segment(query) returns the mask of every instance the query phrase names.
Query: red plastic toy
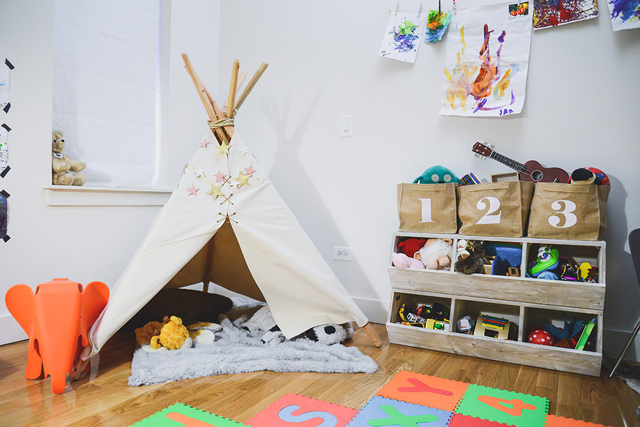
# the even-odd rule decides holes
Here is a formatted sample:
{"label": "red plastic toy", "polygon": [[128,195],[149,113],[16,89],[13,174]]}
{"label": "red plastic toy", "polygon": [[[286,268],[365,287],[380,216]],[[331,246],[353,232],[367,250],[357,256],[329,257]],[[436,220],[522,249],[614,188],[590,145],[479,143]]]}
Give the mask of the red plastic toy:
{"label": "red plastic toy", "polygon": [[91,282],[84,289],[80,283],[72,282],[66,279],[52,279],[54,280],[37,286],[34,294],[29,286],[21,284],[10,287],[5,296],[6,306],[14,317],[29,336],[28,358],[25,377],[29,379],[47,378],[50,374],[53,392],[57,394],[64,392],[67,373],[71,374],[75,362],[83,348],[89,344],[88,335],[90,329],[106,305],[109,298],[109,289],[103,282]]}
{"label": "red plastic toy", "polygon": [[535,330],[529,335],[528,342],[530,343],[544,345],[548,345],[550,346],[554,344],[554,340],[550,333],[546,331],[542,330]]}

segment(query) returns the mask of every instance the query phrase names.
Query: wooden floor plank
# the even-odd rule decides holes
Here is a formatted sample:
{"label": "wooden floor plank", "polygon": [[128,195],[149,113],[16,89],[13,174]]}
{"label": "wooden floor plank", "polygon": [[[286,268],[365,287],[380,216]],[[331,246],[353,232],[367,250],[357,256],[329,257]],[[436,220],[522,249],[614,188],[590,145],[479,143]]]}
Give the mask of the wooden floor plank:
{"label": "wooden floor plank", "polygon": [[609,379],[605,370],[599,378],[522,366],[403,346],[389,344],[384,325],[372,325],[385,344],[380,349],[372,345],[365,332],[358,329],[349,343],[374,359],[380,368],[374,374],[340,374],[259,372],[198,378],[151,386],[131,387],[127,385],[135,342],[131,336],[119,334],[109,341],[93,364],[89,375],[76,382],[68,382],[64,394],[52,394],[50,379],[31,381],[24,378],[27,349],[27,341],[0,346],[0,426],[98,426],[103,427],[131,425],[174,403],[179,402],[244,423],[286,394],[295,393],[360,410],[392,377],[402,370],[545,397],[550,400],[550,414],[616,427],[637,426],[636,408],[640,405],[640,396],[618,378]]}

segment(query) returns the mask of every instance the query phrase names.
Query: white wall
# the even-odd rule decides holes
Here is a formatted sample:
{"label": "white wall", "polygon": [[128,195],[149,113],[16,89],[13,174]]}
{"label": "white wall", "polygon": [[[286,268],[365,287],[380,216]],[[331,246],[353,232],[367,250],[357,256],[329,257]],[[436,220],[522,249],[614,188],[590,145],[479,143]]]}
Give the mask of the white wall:
{"label": "white wall", "polygon": [[[347,2],[332,0],[319,3],[288,1],[271,2],[240,0],[221,4],[220,67],[220,98],[226,95],[232,60],[236,58],[251,74],[262,60],[271,65],[237,116],[236,126],[316,245],[360,304],[380,300],[386,309],[391,291],[386,270],[393,232],[397,230],[396,183],[410,182],[430,165],[442,164],[461,176],[471,171],[489,181],[491,174],[511,171],[493,160],[483,162],[472,155],[473,142],[483,139],[496,145],[496,151],[523,162],[532,159],[570,171],[583,166],[597,166],[609,175],[613,187],[609,201],[609,227],[604,237],[607,242],[607,287],[605,314],[606,352],[616,355],[627,336],[614,331],[631,331],[638,317],[639,292],[627,243],[628,231],[640,226],[640,193],[634,190],[640,176],[634,163],[640,153],[636,139],[640,132],[637,102],[640,95],[636,72],[640,67],[640,41],[637,29],[613,34],[604,1],[600,18],[533,33],[527,93],[523,114],[503,119],[443,117],[438,115],[442,86],[445,44],[422,45],[415,65],[381,58],[377,54],[394,1]],[[355,262],[332,261],[333,245],[353,247]],[[354,137],[339,138],[340,115],[354,115]],[[401,10],[418,10],[419,1],[401,1]],[[458,0],[458,9],[478,2]],[[452,4],[443,0],[444,9]],[[437,4],[424,3],[425,9]]]}
{"label": "white wall", "polygon": [[[9,163],[11,170],[5,178],[0,180],[0,187],[10,192],[9,242],[0,242],[0,296],[12,286],[21,282],[33,288],[54,278],[65,277],[83,284],[96,280],[102,281],[111,287],[116,281],[147,232],[151,221],[159,210],[159,206],[63,207],[50,207],[46,205],[44,186],[50,185],[51,175],[50,145],[52,126],[53,17],[54,1],[2,1],[0,5],[0,57],[9,59],[15,67],[11,74],[10,111],[6,116],[0,111],[0,119],[12,128],[9,137]],[[180,58],[182,51],[192,52],[192,60],[205,81],[217,82],[217,31],[218,1],[164,1],[163,10],[167,19],[175,18],[175,27],[171,34],[165,34],[163,55],[170,60],[164,70],[174,90],[163,93],[170,101],[165,103],[163,129],[168,160],[164,163],[166,182],[171,188],[179,177],[182,167],[193,152],[207,128],[202,108]],[[0,344],[26,338],[25,334],[6,309],[3,296],[0,306]]]}
{"label": "white wall", "polygon": [[[639,293],[627,244],[628,231],[640,227],[640,197],[633,187],[640,176],[632,163],[639,154],[635,139],[640,129],[635,101],[640,94],[634,72],[640,65],[638,30],[613,34],[605,9],[599,19],[533,33],[527,97],[523,114],[505,119],[469,119],[438,116],[445,44],[422,45],[415,65],[379,58],[377,53],[393,2],[267,2],[241,0],[234,2],[172,0],[163,2],[163,11],[171,16],[171,34],[165,33],[163,54],[169,86],[165,87],[162,128],[165,152],[166,185],[172,186],[206,129],[206,116],[179,55],[186,52],[213,95],[221,101],[226,95],[232,60],[238,58],[251,75],[263,60],[271,65],[237,116],[237,127],[309,235],[372,321],[384,322],[390,290],[386,269],[393,231],[397,230],[396,183],[411,181],[430,165],[443,164],[461,175],[471,171],[483,179],[509,170],[495,161],[482,162],[471,155],[472,144],[480,138],[492,142],[500,152],[522,162],[531,159],[570,171],[580,166],[597,166],[608,173],[614,186],[609,201],[609,227],[607,231],[608,285],[605,313],[606,351],[615,355],[637,319]],[[84,283],[98,279],[112,286],[146,233],[158,207],[123,207],[47,208],[43,188],[49,182],[51,115],[53,1],[2,1],[0,52],[16,65],[11,77],[11,111],[4,119],[13,129],[10,135],[10,172],[0,183],[10,194],[10,242],[0,244],[1,294],[17,282],[34,286],[60,276]],[[2,303],[0,307],[0,344],[24,335]],[[352,138],[339,138],[339,116],[353,113],[356,131]],[[353,247],[354,262],[332,261],[333,245]],[[402,1],[402,9],[417,9],[419,1]],[[458,8],[472,2],[458,0]]]}

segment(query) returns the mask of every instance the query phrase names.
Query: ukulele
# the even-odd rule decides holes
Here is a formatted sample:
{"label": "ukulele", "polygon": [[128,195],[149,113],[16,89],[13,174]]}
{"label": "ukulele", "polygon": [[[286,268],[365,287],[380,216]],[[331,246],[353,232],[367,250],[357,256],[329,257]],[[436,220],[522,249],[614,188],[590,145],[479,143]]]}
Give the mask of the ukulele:
{"label": "ukulele", "polygon": [[496,152],[485,143],[481,142],[476,142],[473,147],[472,151],[484,158],[489,157],[502,163],[517,171],[519,180],[531,182],[552,182],[565,183],[569,182],[570,177],[568,173],[562,169],[554,167],[550,168],[544,167],[536,161],[532,160],[528,161],[524,164],[506,157]]}

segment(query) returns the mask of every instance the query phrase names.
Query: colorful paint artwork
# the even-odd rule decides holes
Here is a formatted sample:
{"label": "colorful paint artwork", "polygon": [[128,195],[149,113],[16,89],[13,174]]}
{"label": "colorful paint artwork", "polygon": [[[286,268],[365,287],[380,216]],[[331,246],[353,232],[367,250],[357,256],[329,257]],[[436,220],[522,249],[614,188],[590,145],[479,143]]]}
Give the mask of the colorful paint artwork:
{"label": "colorful paint artwork", "polygon": [[440,114],[445,115],[484,117],[500,117],[520,113],[524,104],[531,37],[531,16],[527,13],[519,14],[511,14],[507,3],[461,9],[453,18],[450,26],[445,64],[442,104]]}
{"label": "colorful paint artwork", "polygon": [[626,29],[640,28],[640,0],[609,0],[608,3],[613,29],[615,31]]}
{"label": "colorful paint artwork", "polygon": [[447,28],[451,18],[451,12],[447,11],[446,12],[431,10],[428,15],[427,20],[425,38],[425,43],[431,44],[437,42],[441,40]]}
{"label": "colorful paint artwork", "polygon": [[379,52],[380,56],[389,58],[401,61],[414,63],[420,44],[426,19],[426,14],[414,13],[392,12],[382,44]]}
{"label": "colorful paint artwork", "polygon": [[594,18],[598,16],[598,7],[597,0],[534,0],[534,10],[533,25],[535,30],[537,30]]}
{"label": "colorful paint artwork", "polygon": [[10,108],[9,98],[9,94],[10,70],[14,68],[7,58],[5,59],[5,63],[0,66],[0,107],[6,114]]}

